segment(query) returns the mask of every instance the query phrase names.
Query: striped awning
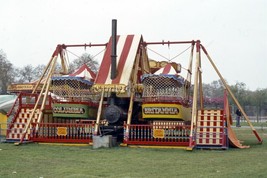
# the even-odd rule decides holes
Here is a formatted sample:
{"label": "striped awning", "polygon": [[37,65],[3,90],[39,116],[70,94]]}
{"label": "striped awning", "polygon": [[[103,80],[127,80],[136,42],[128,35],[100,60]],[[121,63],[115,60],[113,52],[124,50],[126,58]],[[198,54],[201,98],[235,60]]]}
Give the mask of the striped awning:
{"label": "striped awning", "polygon": [[140,35],[128,35],[126,36],[117,36],[117,73],[116,78],[112,80],[111,77],[111,50],[112,52],[111,46],[112,42],[110,37],[110,39],[101,64],[97,75],[95,81],[93,88],[97,89],[100,88],[111,89],[114,91],[120,90],[120,92],[126,91],[125,90],[125,88],[129,83],[132,72],[133,67],[134,68],[135,61],[138,51],[139,46],[142,40],[142,36]]}
{"label": "striped awning", "polygon": [[156,71],[154,74],[159,75],[160,74],[177,75],[177,72],[173,66],[169,63],[167,64],[163,67]]}
{"label": "striped awning", "polygon": [[95,79],[96,75],[86,64],[83,64],[81,67],[71,74],[67,75],[70,77],[80,77],[85,80],[92,81]]}

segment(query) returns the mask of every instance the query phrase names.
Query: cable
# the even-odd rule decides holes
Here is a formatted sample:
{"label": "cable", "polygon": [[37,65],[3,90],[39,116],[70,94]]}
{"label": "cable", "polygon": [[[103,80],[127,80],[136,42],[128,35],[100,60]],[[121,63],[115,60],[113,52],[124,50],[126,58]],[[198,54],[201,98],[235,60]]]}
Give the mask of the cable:
{"label": "cable", "polygon": [[149,50],[160,56],[169,61],[169,59],[162,55],[153,50],[149,48],[146,48]]}
{"label": "cable", "polygon": [[179,56],[192,47],[191,46],[191,45],[188,47],[183,51],[177,55],[170,59],[170,61],[171,61]]}
{"label": "cable", "polygon": [[191,46],[191,45],[184,50],[172,58],[170,60],[170,57],[168,58],[153,50],[149,48],[146,48],[149,50],[162,57],[168,61],[169,62],[178,57],[192,47]]}
{"label": "cable", "polygon": [[93,59],[107,49],[104,49],[102,50],[98,53],[96,55],[92,56]]}
{"label": "cable", "polygon": [[[95,55],[90,57],[93,59],[107,49],[104,49],[102,50]],[[70,53],[78,58],[79,58],[81,57],[72,52],[66,49],[66,51]]]}
{"label": "cable", "polygon": [[72,52],[66,49],[66,51],[70,53],[78,58],[79,58],[81,57]]}

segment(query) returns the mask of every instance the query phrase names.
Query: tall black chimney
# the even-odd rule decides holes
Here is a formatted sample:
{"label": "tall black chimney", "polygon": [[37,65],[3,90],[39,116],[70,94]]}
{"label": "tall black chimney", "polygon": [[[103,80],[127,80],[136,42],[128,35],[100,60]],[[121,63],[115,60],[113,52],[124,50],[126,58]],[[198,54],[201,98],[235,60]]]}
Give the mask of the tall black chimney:
{"label": "tall black chimney", "polygon": [[116,60],[117,56],[116,51],[116,47],[117,39],[116,41],[117,33],[117,21],[116,19],[112,19],[112,46],[111,61],[111,78],[112,80],[116,78],[117,71],[116,64]]}

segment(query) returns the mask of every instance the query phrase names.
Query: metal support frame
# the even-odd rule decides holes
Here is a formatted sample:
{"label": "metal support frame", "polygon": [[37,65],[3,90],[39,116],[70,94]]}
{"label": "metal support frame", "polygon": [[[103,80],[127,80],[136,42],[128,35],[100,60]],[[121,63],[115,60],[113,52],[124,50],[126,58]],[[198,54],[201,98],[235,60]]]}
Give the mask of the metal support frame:
{"label": "metal support frame", "polygon": [[233,100],[240,110],[244,117],[248,123],[253,132],[257,139],[258,139],[259,143],[262,143],[263,141],[262,139],[258,134],[256,130],[253,126],[245,112],[240,104],[232,92],[230,88],[227,84],[226,82],[220,73],[215,64],[212,60],[208,53],[207,52],[203,45],[201,45],[202,50],[203,50],[207,57],[209,61],[215,70],[217,74],[220,78],[224,86],[230,95]]}
{"label": "metal support frame", "polygon": [[[128,138],[129,132],[129,126],[131,123],[132,114],[133,106],[135,91],[135,90],[137,86],[137,78],[138,68],[140,60],[140,54],[141,54],[145,55],[144,54],[142,50],[143,50],[145,49],[143,48],[139,49],[139,51],[138,56],[136,56],[134,68],[132,72],[132,79],[130,93],[131,91],[130,96],[130,103],[128,111],[127,119],[126,130],[125,134],[126,134],[125,138]],[[141,52],[142,51],[142,54]]]}

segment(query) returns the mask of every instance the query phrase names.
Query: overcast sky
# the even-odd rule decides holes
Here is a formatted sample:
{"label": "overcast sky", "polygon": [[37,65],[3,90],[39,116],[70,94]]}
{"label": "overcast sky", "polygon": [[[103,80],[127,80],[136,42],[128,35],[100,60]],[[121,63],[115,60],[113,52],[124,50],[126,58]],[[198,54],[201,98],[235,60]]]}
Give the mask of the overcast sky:
{"label": "overcast sky", "polygon": [[[30,0],[0,0],[0,47],[7,55],[8,60],[17,67],[19,67],[29,64],[35,66],[39,64],[47,64],[53,52],[58,44],[106,43],[111,35],[111,19],[117,19],[118,27],[118,35],[135,34],[142,34],[145,41],[161,41],[200,40],[205,47],[225,79],[231,84],[238,82],[244,82],[249,90],[254,90],[262,88],[267,88],[267,18],[267,0],[136,0],[132,1],[122,0]],[[204,82],[208,83],[219,78],[207,62],[203,61],[203,78]],[[170,58],[187,48],[185,47],[178,49],[166,46],[167,51],[178,50],[164,54]],[[81,53],[85,52],[94,55],[103,49],[92,50],[88,48],[86,51],[82,49]]]}

